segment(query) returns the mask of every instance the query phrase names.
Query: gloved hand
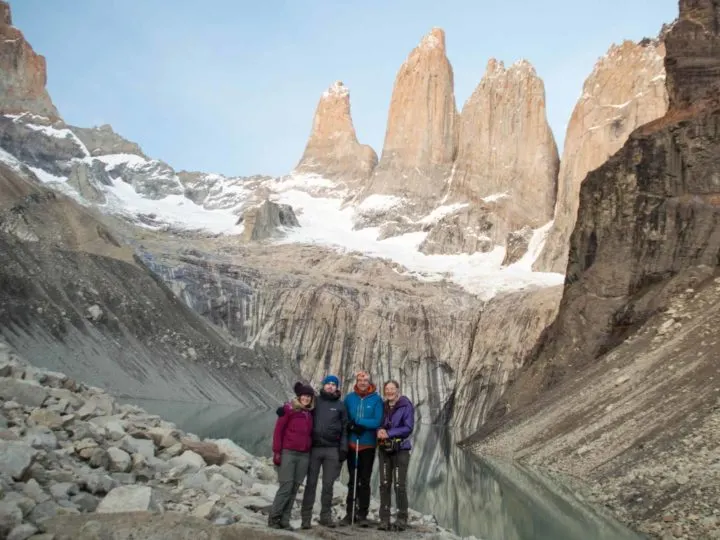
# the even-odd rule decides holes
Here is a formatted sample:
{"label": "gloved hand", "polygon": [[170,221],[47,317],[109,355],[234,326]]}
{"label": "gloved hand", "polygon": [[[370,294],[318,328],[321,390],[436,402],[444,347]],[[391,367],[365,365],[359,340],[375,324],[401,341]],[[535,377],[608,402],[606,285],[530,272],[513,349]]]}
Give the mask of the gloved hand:
{"label": "gloved hand", "polygon": [[273,461],[274,465],[279,466],[281,465],[281,453],[276,452],[276,453],[273,454]]}
{"label": "gloved hand", "polygon": [[361,435],[366,431],[365,428],[352,421],[348,423],[348,430],[350,433],[354,433],[358,435]]}
{"label": "gloved hand", "polygon": [[280,417],[284,416],[284,405],[282,405],[276,409],[276,414],[279,418]]}
{"label": "gloved hand", "polygon": [[346,461],[347,457],[347,451],[342,449],[340,449],[339,452],[339,459],[340,463],[342,463]]}

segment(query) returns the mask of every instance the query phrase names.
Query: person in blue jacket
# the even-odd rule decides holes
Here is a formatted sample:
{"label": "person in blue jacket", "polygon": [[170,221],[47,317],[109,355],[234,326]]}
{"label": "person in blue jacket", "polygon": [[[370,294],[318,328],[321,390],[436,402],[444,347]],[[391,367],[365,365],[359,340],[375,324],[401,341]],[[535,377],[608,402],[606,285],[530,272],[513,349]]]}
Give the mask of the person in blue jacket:
{"label": "person in blue jacket", "polygon": [[376,455],[377,439],[376,434],[383,420],[384,410],[383,400],[377,392],[368,372],[361,369],[356,375],[356,380],[353,391],[346,396],[345,403],[348,415],[349,447],[347,462],[349,475],[348,488],[348,494],[346,500],[346,516],[341,520],[340,525],[350,525],[354,523],[359,526],[368,526],[367,516],[369,508],[371,491],[370,483]]}

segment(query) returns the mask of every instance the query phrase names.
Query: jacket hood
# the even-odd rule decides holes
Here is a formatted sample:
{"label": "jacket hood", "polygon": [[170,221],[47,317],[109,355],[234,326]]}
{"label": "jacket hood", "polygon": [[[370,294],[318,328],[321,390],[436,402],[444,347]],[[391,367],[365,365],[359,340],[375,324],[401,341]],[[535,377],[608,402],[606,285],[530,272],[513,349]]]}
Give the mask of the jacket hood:
{"label": "jacket hood", "polygon": [[308,410],[310,411],[314,409],[315,405],[315,398],[313,395],[310,404],[307,408],[302,405],[299,400],[299,397],[295,397],[291,400],[290,404],[290,408],[295,411],[304,410]]}
{"label": "jacket hood", "polygon": [[[401,395],[396,403],[394,407],[396,409],[407,407],[412,405],[410,401],[406,396],[402,395]],[[389,406],[389,402],[385,400],[385,404]]]}
{"label": "jacket hood", "polygon": [[374,384],[370,384],[367,390],[363,392],[363,391],[359,390],[357,384],[355,384],[353,388],[353,390],[357,395],[361,397],[365,397],[371,394],[376,392],[376,387]]}

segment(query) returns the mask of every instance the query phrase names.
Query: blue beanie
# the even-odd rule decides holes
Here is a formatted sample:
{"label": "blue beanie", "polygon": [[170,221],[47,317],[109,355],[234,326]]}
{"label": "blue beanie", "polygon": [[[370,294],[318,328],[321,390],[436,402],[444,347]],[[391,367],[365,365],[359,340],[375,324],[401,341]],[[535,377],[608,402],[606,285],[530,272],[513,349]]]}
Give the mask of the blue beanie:
{"label": "blue beanie", "polygon": [[330,383],[334,383],[338,388],[339,386],[339,378],[333,375],[327,375],[322,381],[322,385],[324,385]]}

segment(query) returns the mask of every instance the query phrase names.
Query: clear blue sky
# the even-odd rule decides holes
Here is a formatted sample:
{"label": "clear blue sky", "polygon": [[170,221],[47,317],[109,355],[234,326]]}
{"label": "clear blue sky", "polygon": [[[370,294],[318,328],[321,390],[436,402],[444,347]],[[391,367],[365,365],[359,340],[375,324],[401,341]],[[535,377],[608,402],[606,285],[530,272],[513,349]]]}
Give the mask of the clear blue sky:
{"label": "clear blue sky", "polygon": [[676,18],[678,0],[492,0],[207,0],[10,0],[15,24],[48,62],[48,88],[65,121],[82,127],[110,123],[122,136],[139,143],[148,155],[165,160],[176,168],[238,175],[287,173],[301,157],[319,96],[335,80],[342,80],[350,88],[353,119],[359,139],[381,152],[390,97],[395,74],[409,52],[434,25],[445,28],[448,54],[454,69],[456,98],[459,109],[480,81],[490,56],[510,64],[521,58],[529,59],[545,82],[549,120],[559,144],[586,75],[613,42],[657,36],[662,24]]}

